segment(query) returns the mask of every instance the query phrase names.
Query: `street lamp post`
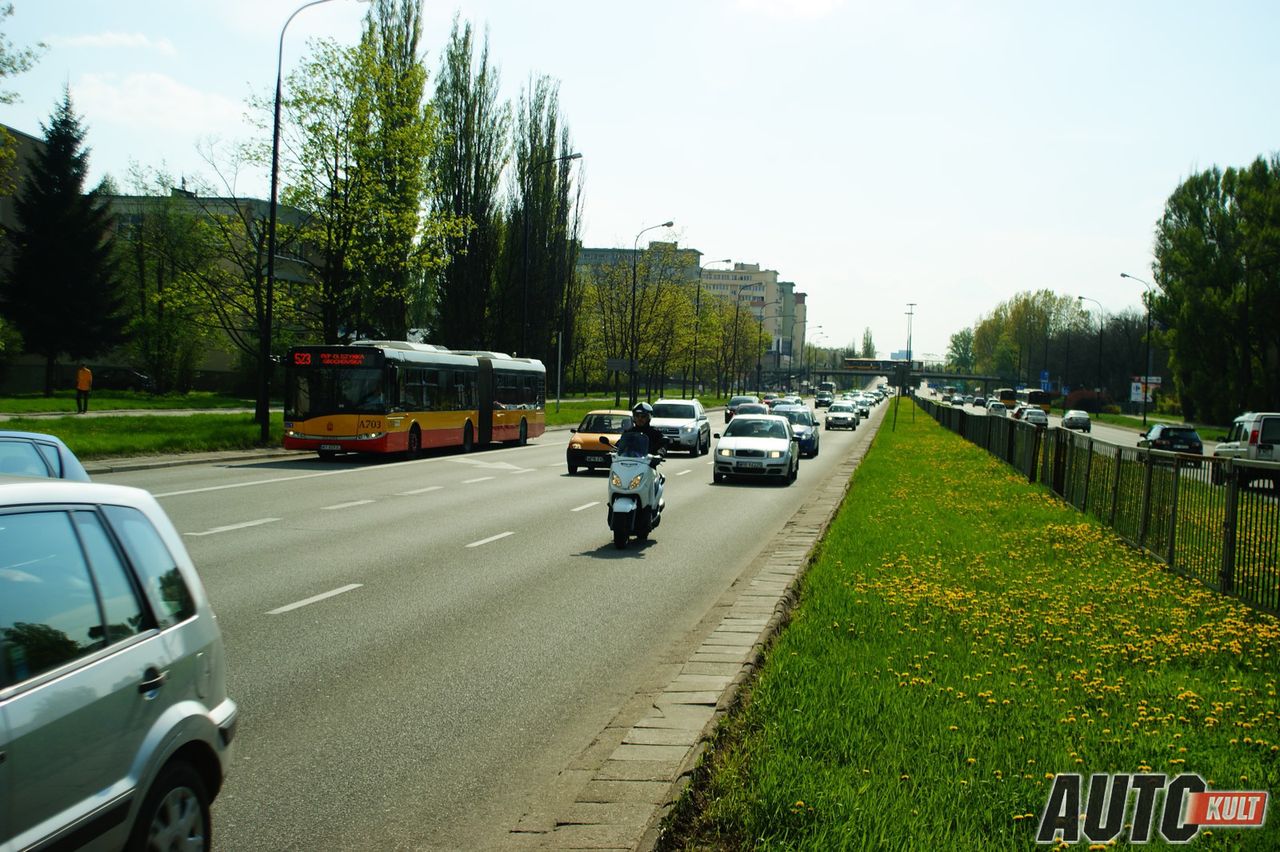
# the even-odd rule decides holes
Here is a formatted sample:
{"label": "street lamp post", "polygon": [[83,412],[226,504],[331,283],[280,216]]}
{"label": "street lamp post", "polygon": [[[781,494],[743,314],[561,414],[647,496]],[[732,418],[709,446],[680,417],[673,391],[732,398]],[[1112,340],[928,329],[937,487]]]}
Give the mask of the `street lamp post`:
{"label": "street lamp post", "polygon": [[701,284],[702,278],[701,271],[713,263],[732,263],[731,259],[709,261],[701,267],[697,284],[695,307],[695,328],[691,371],[692,377],[693,395],[697,396],[697,366],[699,350],[700,310]]}
{"label": "street lamp post", "polygon": [[528,329],[529,258],[530,198],[532,190],[532,175],[535,170],[544,166],[559,162],[581,159],[582,155],[579,151],[570,154],[547,159],[533,164],[529,167],[525,182],[525,192],[523,216],[524,220],[523,285],[523,302],[521,348],[519,354],[524,357],[528,357],[528,345],[527,341]]}
{"label": "street lamp post", "polygon": [[1147,288],[1144,294],[1144,301],[1146,305],[1146,373],[1143,377],[1142,387],[1143,395],[1143,422],[1144,430],[1147,425],[1147,418],[1148,398],[1150,394],[1150,382],[1152,367],[1151,332],[1151,293],[1153,286],[1147,281],[1122,272],[1120,277],[1137,281]]}
{"label": "street lamp post", "polygon": [[630,311],[630,351],[629,372],[630,381],[629,396],[629,407],[635,407],[638,393],[637,375],[638,359],[638,338],[636,332],[637,267],[638,263],[638,244],[640,236],[648,231],[660,228],[669,228],[673,226],[673,221],[668,221],[657,225],[648,227],[639,231],[633,243],[633,262]]}
{"label": "street lamp post", "polygon": [[278,42],[277,75],[274,101],[267,254],[264,308],[259,334],[259,397],[257,403],[257,414],[260,425],[260,440],[264,443],[269,440],[270,418],[269,410],[271,369],[270,360],[273,314],[278,204],[278,187],[282,84],[283,42],[288,26],[297,15],[305,9],[332,0],[311,0],[297,8],[286,20],[281,30]]}
{"label": "street lamp post", "polygon": [[1098,355],[1096,382],[1096,386],[1099,394],[1102,394],[1102,361],[1104,310],[1102,305],[1098,300],[1087,297],[1077,296],[1078,301],[1088,300],[1097,305],[1099,309]]}

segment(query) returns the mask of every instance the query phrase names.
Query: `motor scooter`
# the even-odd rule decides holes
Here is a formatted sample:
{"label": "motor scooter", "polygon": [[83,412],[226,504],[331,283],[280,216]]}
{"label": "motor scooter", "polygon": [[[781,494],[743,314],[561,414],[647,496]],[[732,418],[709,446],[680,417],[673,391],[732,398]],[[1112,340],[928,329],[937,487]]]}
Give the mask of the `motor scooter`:
{"label": "motor scooter", "polygon": [[[635,535],[640,542],[646,540],[650,532],[659,526],[665,503],[663,496],[664,479],[656,469],[664,460],[661,455],[649,454],[649,438],[642,433],[626,431],[617,441],[609,472],[608,495],[608,524],[614,535],[614,544],[617,549],[625,549],[630,536]],[[609,445],[609,439],[603,436],[601,442]]]}

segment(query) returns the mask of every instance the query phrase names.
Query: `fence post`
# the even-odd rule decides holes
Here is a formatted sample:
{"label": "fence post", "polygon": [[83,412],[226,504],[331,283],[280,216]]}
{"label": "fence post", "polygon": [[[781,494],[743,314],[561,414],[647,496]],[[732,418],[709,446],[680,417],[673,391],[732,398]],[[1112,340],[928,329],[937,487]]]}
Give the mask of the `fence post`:
{"label": "fence post", "polygon": [[1231,594],[1234,590],[1234,575],[1236,543],[1239,481],[1234,466],[1234,460],[1228,459],[1225,464],[1224,482],[1227,489],[1226,494],[1223,525],[1223,540],[1222,559],[1219,575],[1220,591]]}
{"label": "fence post", "polygon": [[1173,488],[1170,522],[1166,559],[1166,564],[1170,569],[1174,567],[1176,536],[1178,521],[1178,502],[1180,486],[1180,469],[1175,467],[1175,474]]}
{"label": "fence post", "polygon": [[1039,453],[1041,441],[1041,430],[1037,427],[1033,427],[1031,439],[1029,443],[1029,449],[1024,458],[1024,463],[1027,469],[1028,483],[1036,483],[1036,469]]}
{"label": "fence post", "polygon": [[1144,481],[1138,540],[1139,548],[1145,548],[1145,540],[1149,525],[1149,517],[1151,510],[1151,490],[1154,464],[1152,454],[1149,449],[1145,454]]}
{"label": "fence post", "polygon": [[1053,464],[1052,490],[1060,496],[1066,497],[1067,464],[1071,456],[1072,446],[1074,442],[1069,433],[1055,432]]}
{"label": "fence post", "polygon": [[1111,501],[1108,525],[1114,530],[1115,524],[1118,505],[1118,497],[1120,484],[1122,459],[1120,446],[1116,446],[1115,459],[1115,467],[1111,491]]}
{"label": "fence post", "polygon": [[1094,439],[1088,437],[1086,445],[1086,450],[1087,454],[1085,464],[1083,495],[1080,510],[1087,513],[1088,509],[1088,500],[1091,475],[1092,460],[1094,455],[1093,450]]}

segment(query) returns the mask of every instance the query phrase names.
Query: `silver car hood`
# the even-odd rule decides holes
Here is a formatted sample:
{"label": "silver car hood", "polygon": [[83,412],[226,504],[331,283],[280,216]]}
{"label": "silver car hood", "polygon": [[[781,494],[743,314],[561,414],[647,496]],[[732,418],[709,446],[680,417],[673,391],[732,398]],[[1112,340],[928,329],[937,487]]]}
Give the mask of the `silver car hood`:
{"label": "silver car hood", "polygon": [[745,437],[722,437],[718,443],[717,447],[736,450],[744,449],[759,450],[767,452],[772,451],[786,452],[789,448],[790,441],[785,439],[761,437],[743,436]]}

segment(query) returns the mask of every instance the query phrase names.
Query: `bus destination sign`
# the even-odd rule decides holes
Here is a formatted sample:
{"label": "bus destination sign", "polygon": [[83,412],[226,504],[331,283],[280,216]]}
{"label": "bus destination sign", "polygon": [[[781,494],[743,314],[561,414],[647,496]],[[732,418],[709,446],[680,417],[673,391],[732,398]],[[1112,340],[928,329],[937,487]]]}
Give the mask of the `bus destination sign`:
{"label": "bus destination sign", "polygon": [[292,354],[292,365],[296,367],[355,367],[378,366],[380,362],[380,353],[372,351],[338,349],[326,350],[295,350]]}

